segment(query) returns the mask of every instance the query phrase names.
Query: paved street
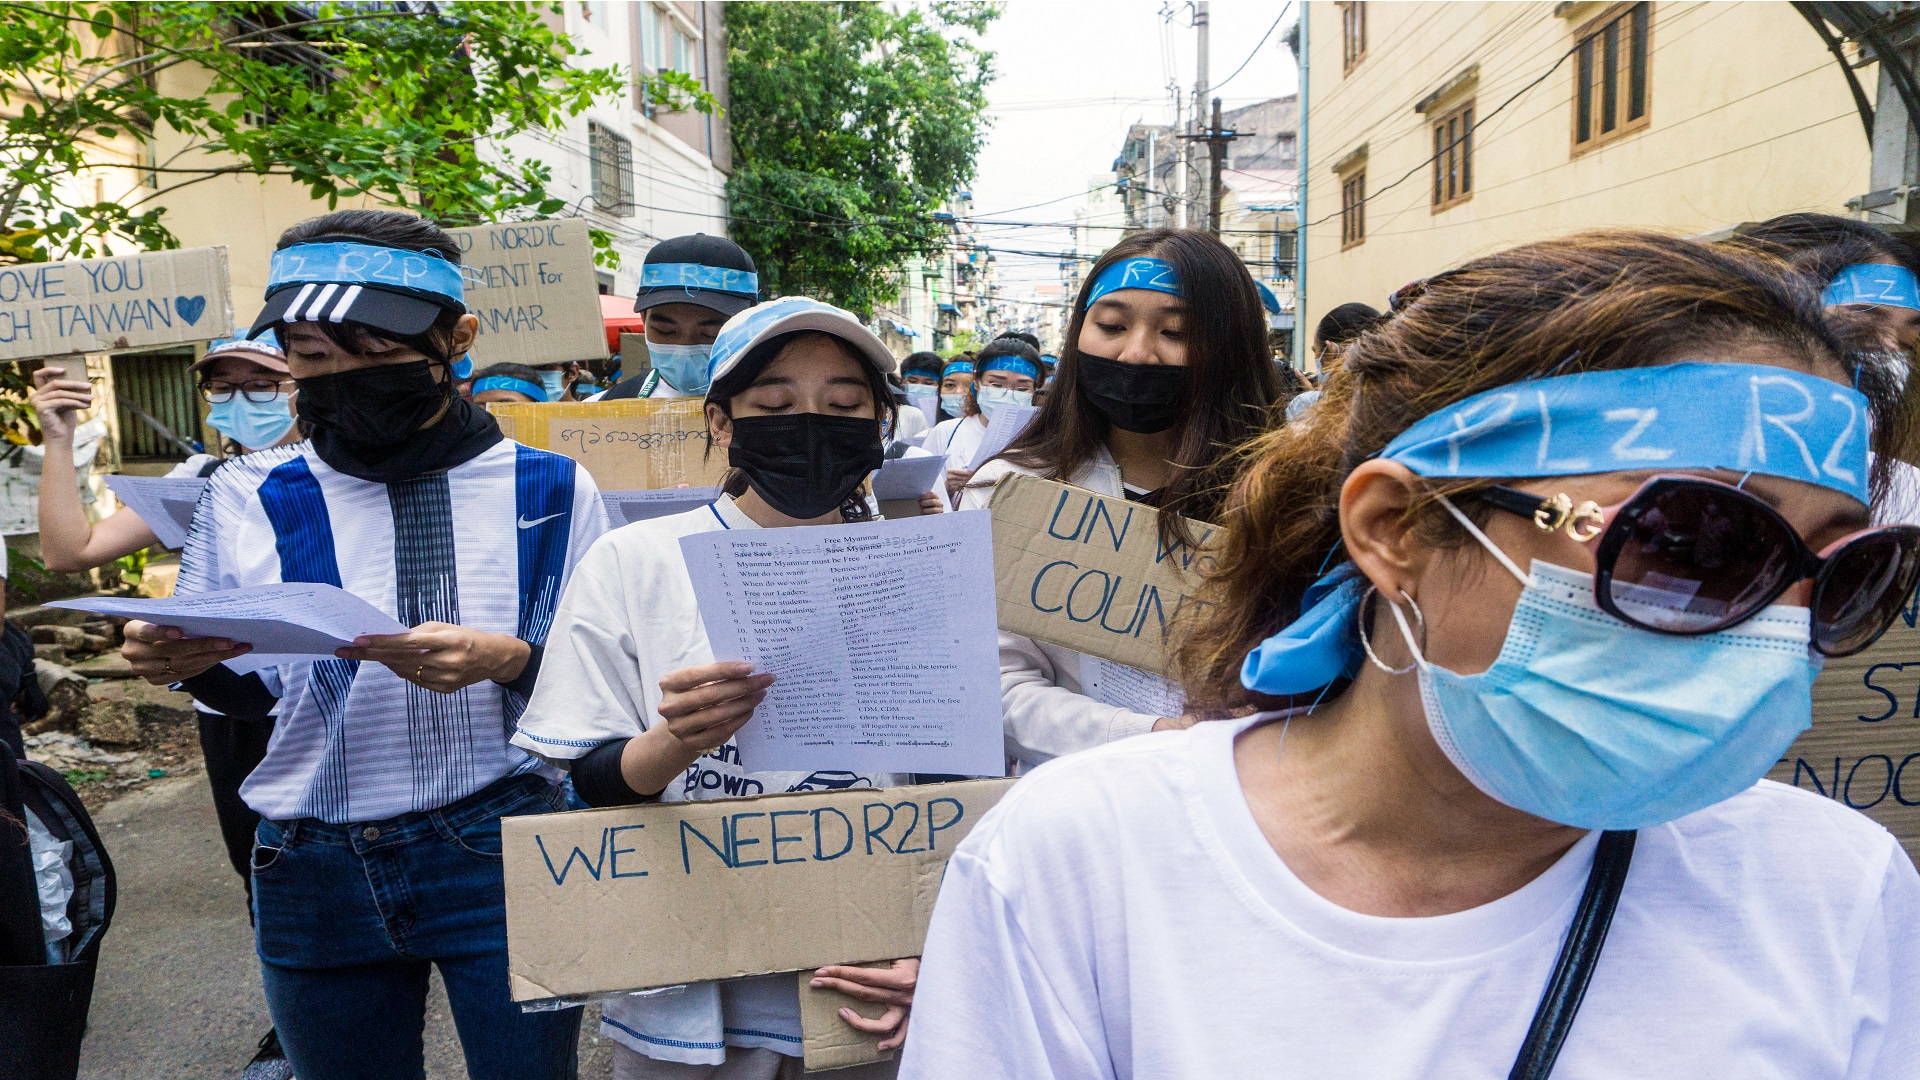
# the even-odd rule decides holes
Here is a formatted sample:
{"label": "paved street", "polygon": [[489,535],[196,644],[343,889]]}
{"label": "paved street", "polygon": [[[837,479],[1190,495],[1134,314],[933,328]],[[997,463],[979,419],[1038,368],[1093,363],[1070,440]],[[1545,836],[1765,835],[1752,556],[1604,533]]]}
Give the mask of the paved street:
{"label": "paved street", "polygon": [[[111,803],[96,818],[120,875],[119,907],[106,941],[81,1070],[82,1080],[210,1080],[237,1076],[268,1025],[241,884],[226,862],[204,778],[196,769]],[[466,1076],[451,1020],[436,976],[426,1029],[427,1075],[432,1080],[457,1080]],[[583,1077],[607,1076],[606,1043],[588,1030],[582,1037]]]}

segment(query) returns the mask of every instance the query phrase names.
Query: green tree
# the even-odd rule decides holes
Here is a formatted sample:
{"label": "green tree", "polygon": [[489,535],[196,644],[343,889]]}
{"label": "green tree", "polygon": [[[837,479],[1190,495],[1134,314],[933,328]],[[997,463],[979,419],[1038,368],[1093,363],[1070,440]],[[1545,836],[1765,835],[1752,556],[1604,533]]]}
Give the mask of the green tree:
{"label": "green tree", "polygon": [[[568,61],[581,53],[544,15],[561,7],[521,2],[455,2],[418,11],[388,5],[183,2],[0,2],[0,259],[35,261],[105,254],[116,239],[147,250],[179,246],[163,219],[166,194],[230,173],[285,177],[329,202],[365,198],[452,225],[557,214],[565,204],[548,192],[549,170],[484,141],[519,131],[551,128],[601,97],[625,93],[625,75],[615,68],[575,68]],[[170,129],[180,148],[139,166],[150,175],[150,189],[126,201],[88,201],[74,178],[112,163],[111,145],[130,137],[149,147]],[[672,73],[649,88],[655,97],[693,108],[710,109],[713,100],[686,77]],[[210,80],[205,91],[182,91],[179,76],[197,66]],[[610,236],[596,238],[610,259]]]}
{"label": "green tree", "polygon": [[977,40],[999,9],[991,4],[938,3],[896,11],[876,2],[788,3],[757,1],[726,4],[734,171],[728,182],[735,238],[755,256],[768,287],[778,293],[804,293],[827,299],[865,315],[898,295],[897,268],[911,256],[934,257],[949,239],[949,228],[933,217],[947,198],[970,181],[985,134],[985,89],[993,76],[992,57]]}

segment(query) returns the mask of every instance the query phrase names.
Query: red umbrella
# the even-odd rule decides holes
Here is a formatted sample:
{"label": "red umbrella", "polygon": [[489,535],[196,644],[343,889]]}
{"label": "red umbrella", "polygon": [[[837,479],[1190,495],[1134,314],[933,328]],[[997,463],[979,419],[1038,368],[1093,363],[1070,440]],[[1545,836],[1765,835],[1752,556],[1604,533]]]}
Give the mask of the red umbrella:
{"label": "red umbrella", "polygon": [[634,301],[630,298],[613,295],[601,294],[599,299],[609,351],[619,353],[621,333],[642,333],[644,326],[644,314],[632,310]]}

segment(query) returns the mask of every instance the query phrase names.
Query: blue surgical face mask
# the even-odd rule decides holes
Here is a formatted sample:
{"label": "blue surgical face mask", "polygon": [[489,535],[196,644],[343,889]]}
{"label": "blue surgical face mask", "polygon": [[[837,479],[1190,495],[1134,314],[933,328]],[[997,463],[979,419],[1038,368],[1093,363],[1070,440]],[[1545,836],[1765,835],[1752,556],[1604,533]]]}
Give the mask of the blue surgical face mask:
{"label": "blue surgical face mask", "polygon": [[236,393],[231,400],[215,403],[210,406],[207,423],[251,451],[274,446],[291,429],[295,418],[289,407],[290,394],[277,394],[272,401],[256,402],[248,400],[244,394]]}
{"label": "blue surgical face mask", "polygon": [[956,418],[964,415],[967,398],[967,394],[947,394],[943,393],[939,395],[941,412],[945,417]]}
{"label": "blue surgical face mask", "polygon": [[905,385],[905,393],[910,403],[918,405],[925,402],[930,402],[940,397],[937,385],[909,383]]}
{"label": "blue surgical face mask", "polygon": [[1653,827],[1714,805],[1750,787],[1767,773],[1811,720],[1811,687],[1821,665],[1810,649],[1809,609],[1777,604],[1727,631],[1694,636],[1661,635],[1632,627],[1597,608],[1592,575],[1535,560],[1513,615],[1502,651],[1487,672],[1464,676],[1426,661],[1404,614],[1394,605],[1391,613],[1415,657],[1424,708],[1431,732],[1448,757],[1483,792],[1502,803],[1548,820],[1583,828],[1631,830]]}
{"label": "blue surgical face mask", "polygon": [[1002,407],[1009,404],[1028,406],[1032,403],[1033,395],[1032,391],[1017,391],[1003,387],[983,385],[977,388],[977,400],[980,410],[990,421],[995,413]]}
{"label": "blue surgical face mask", "polygon": [[566,387],[565,372],[557,369],[541,369],[539,373],[549,401],[558,401],[563,397]]}
{"label": "blue surgical face mask", "polygon": [[474,370],[474,364],[470,355],[463,355],[460,359],[453,362],[451,366],[452,375],[455,379],[464,380],[472,377]]}
{"label": "blue surgical face mask", "polygon": [[655,369],[670,386],[685,394],[705,393],[709,382],[708,376],[712,344],[686,345],[648,343],[647,349]]}

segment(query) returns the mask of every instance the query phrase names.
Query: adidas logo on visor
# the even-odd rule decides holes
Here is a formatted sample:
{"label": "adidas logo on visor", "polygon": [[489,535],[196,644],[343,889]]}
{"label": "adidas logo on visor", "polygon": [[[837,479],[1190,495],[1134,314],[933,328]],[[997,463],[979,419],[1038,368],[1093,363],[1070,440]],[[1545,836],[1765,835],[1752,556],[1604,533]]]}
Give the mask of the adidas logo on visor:
{"label": "adidas logo on visor", "polygon": [[361,285],[349,285],[308,283],[304,285],[280,319],[285,322],[317,322],[326,321],[339,323],[351,317],[353,306],[363,293]]}

